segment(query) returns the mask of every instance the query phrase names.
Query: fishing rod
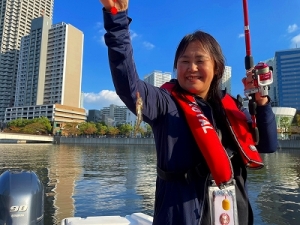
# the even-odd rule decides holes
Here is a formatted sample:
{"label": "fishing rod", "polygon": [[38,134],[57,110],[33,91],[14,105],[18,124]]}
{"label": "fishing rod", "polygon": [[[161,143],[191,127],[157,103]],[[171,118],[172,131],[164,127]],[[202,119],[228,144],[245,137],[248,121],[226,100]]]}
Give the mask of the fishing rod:
{"label": "fishing rod", "polygon": [[245,64],[245,68],[248,72],[251,68],[255,68],[252,70],[252,74],[254,88],[243,91],[248,100],[249,98],[249,103],[248,107],[252,120],[252,134],[255,141],[257,145],[259,141],[259,133],[258,129],[256,125],[256,112],[257,104],[255,100],[255,93],[260,92],[261,96],[268,96],[269,85],[274,82],[273,81],[272,68],[267,65],[267,64],[263,62],[259,62],[255,67],[254,65],[254,61],[253,57],[251,53],[250,34],[249,20],[248,15],[248,5],[247,0],[243,0],[244,27],[245,45],[246,49]]}

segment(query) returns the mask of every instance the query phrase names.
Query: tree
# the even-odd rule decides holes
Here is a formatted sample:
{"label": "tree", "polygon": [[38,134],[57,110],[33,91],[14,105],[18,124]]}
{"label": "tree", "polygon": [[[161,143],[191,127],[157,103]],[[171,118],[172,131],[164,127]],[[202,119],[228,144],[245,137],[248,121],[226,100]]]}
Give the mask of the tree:
{"label": "tree", "polygon": [[19,118],[9,122],[7,126],[9,127],[4,131],[11,132],[25,133],[34,134],[38,134],[36,133],[42,134],[46,134],[51,133],[52,129],[51,123],[49,119],[45,117],[41,117],[39,118],[29,119],[25,119]]}
{"label": "tree", "polygon": [[65,123],[65,125],[63,127],[62,135],[78,135],[80,134],[80,130],[78,128],[78,123],[74,122],[68,122],[70,123]]}
{"label": "tree", "polygon": [[30,134],[48,134],[48,132],[47,128],[44,124],[37,122],[33,122],[35,123],[31,123],[25,126],[22,130],[23,133]]}
{"label": "tree", "polygon": [[95,123],[87,122],[86,122],[79,124],[79,126],[78,127],[82,135],[83,134],[90,135],[96,133],[97,129]]}
{"label": "tree", "polygon": [[32,121],[30,122],[35,123],[39,123],[43,125],[47,132],[47,133],[51,133],[52,129],[52,126],[50,120],[46,117],[41,117],[37,118],[32,119]]}
{"label": "tree", "polygon": [[7,126],[10,127],[19,127],[17,128],[25,127],[26,125],[31,123],[31,120],[19,118],[14,120],[13,120],[9,122],[8,122]]}
{"label": "tree", "polygon": [[129,124],[120,124],[122,125],[118,126],[119,131],[120,129],[120,134],[125,135],[127,137],[128,137],[133,129],[133,127]]}
{"label": "tree", "polygon": [[147,122],[146,124],[146,129],[145,136],[147,137],[151,137],[153,132],[152,133],[152,128],[151,127]]}
{"label": "tree", "polygon": [[300,114],[296,114],[296,122],[297,126],[300,126]]}
{"label": "tree", "polygon": [[144,136],[145,132],[145,131],[142,127],[138,126],[140,127],[135,127],[134,130],[134,137],[137,137],[137,134],[141,134],[139,135]]}
{"label": "tree", "polygon": [[12,126],[8,126],[8,127],[4,129],[4,132],[19,133],[21,133],[21,128],[20,127]]}
{"label": "tree", "polygon": [[108,129],[106,125],[102,123],[98,123],[96,124],[97,132],[98,134],[102,135],[102,136],[106,134]]}
{"label": "tree", "polygon": [[119,135],[119,131],[120,132],[118,128],[116,127],[109,126],[108,129],[108,134],[112,135],[114,138],[118,133]]}
{"label": "tree", "polygon": [[289,117],[280,117],[279,122],[279,127],[282,134],[285,133],[289,132],[290,130],[291,125],[290,122],[291,122]]}

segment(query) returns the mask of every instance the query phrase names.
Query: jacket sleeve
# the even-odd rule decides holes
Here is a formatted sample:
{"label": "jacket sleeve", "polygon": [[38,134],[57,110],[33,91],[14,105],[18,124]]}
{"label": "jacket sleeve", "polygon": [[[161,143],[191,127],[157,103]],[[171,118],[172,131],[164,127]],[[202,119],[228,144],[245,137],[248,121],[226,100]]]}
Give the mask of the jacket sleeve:
{"label": "jacket sleeve", "polygon": [[[276,151],[278,146],[277,135],[277,127],[276,122],[275,115],[272,110],[271,104],[269,102],[267,105],[263,106],[257,106],[256,115],[256,120],[257,126],[259,133],[259,142],[257,146],[258,151],[261,153],[272,153]],[[252,121],[251,116],[248,110],[244,109],[243,110],[248,120],[248,124],[252,124]]]}
{"label": "jacket sleeve", "polygon": [[139,79],[133,57],[133,52],[129,29],[129,25],[132,20],[127,15],[127,11],[118,12],[115,16],[103,9],[104,27],[107,32],[104,37],[105,38],[105,42],[108,48],[108,55],[110,68],[113,81],[115,88],[117,94],[127,107],[135,114],[136,93],[139,92],[143,100],[143,120],[151,125],[159,116],[164,114],[167,111],[166,98],[170,98],[170,95],[165,91],[158,87],[156,87]]}

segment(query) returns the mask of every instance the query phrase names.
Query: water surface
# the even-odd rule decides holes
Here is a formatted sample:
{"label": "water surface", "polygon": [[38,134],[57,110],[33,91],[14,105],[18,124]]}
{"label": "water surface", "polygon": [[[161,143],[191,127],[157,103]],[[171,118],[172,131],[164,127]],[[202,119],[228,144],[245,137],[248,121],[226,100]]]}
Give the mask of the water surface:
{"label": "water surface", "polygon": [[[155,165],[156,159],[154,146],[118,146],[84,145],[18,144],[0,144],[0,173],[11,168],[31,169],[36,172],[44,184],[46,193],[45,206],[45,225],[59,225],[63,218],[76,216],[80,217],[110,215],[117,215],[124,216],[136,212],[142,212],[152,216],[153,212],[156,172]],[[249,195],[254,212],[256,225],[300,225],[300,219],[300,149],[296,150],[281,150],[274,154],[263,155],[266,168],[255,171],[249,171],[248,178]]]}

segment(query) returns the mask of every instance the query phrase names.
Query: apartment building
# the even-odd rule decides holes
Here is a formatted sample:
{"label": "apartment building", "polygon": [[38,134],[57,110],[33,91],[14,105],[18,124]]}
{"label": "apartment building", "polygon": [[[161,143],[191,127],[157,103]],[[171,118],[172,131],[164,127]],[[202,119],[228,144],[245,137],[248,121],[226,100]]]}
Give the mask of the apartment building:
{"label": "apartment building", "polygon": [[144,81],[153,85],[157,87],[163,86],[162,85],[166,82],[167,82],[171,80],[171,73],[169,72],[165,72],[163,73],[162,71],[154,70],[154,71],[144,77]]}
{"label": "apartment building", "polygon": [[22,37],[30,33],[32,19],[39,17],[42,15],[47,16],[52,22],[53,12],[53,6],[54,0],[24,0],[20,1],[12,0],[1,0],[0,5],[0,122],[4,119],[5,108],[14,106],[15,99],[16,81],[20,46]]}

